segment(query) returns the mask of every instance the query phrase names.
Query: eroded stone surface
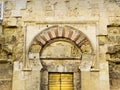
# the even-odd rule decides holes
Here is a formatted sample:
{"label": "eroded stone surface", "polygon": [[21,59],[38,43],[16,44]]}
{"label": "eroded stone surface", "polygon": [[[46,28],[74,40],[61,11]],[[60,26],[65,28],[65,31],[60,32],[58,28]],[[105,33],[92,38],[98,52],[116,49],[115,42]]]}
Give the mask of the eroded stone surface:
{"label": "eroded stone surface", "polygon": [[[108,47],[108,54],[110,55],[109,60],[110,60],[109,67],[110,71],[109,69],[110,73],[109,71],[110,75],[110,82],[111,90],[119,90],[120,89],[120,85],[118,84],[120,80],[120,76],[119,78],[120,74],[120,62],[119,64],[120,60],[120,56],[119,52],[120,54],[120,49],[119,40],[116,38],[119,38],[120,33],[120,29],[119,31],[120,27],[109,27],[108,30],[108,34],[109,32],[108,36],[114,36],[115,40],[111,40],[115,42],[116,43],[112,43],[112,45]],[[108,42],[112,42],[110,41],[108,40]]]}
{"label": "eroded stone surface", "polygon": [[[74,86],[75,84],[75,90],[79,90],[81,87],[81,90],[109,90],[108,80],[108,67],[106,61],[106,53],[109,61],[114,62],[110,64],[110,74],[111,90],[120,90],[119,81],[119,75],[120,45],[120,1],[118,0],[0,0],[5,2],[4,5],[4,15],[2,25],[2,30],[0,30],[0,60],[2,59],[6,61],[18,62],[14,68],[13,77],[13,81],[7,81],[8,77],[12,77],[12,66],[7,64],[0,64],[0,76],[3,81],[0,81],[0,89],[5,90],[46,90],[48,89],[47,85],[48,83],[46,77],[48,77],[48,71],[67,72],[74,72],[75,76],[75,80]],[[45,57],[49,57],[53,56],[59,58],[57,57],[67,58],[71,57],[78,58],[79,56],[80,60],[53,60],[49,61],[43,60],[38,60],[41,58],[39,53],[43,46],[50,40],[54,39],[57,36],[62,38],[64,37],[70,39],[74,42],[79,46],[80,52],[72,46],[68,44],[65,46],[66,42],[62,43],[57,43],[56,47],[53,48],[54,45],[47,49],[43,55]],[[65,27],[62,31],[59,27],[59,32],[56,28],[55,32],[51,26],[57,25],[61,27],[68,26],[75,28],[83,33],[88,37],[88,41],[82,36],[73,30],[71,31],[72,28],[67,28]],[[42,37],[38,37],[38,41],[32,42],[34,38],[40,33],[48,28],[52,28],[50,30],[40,35]],[[28,56],[28,52],[24,52],[29,50],[29,58],[25,57],[25,55]],[[83,78],[82,81],[83,83],[81,84],[79,76]],[[91,66],[95,72],[90,72]],[[26,69],[27,65],[32,69]],[[43,86],[40,88],[40,80]],[[97,70],[92,67],[97,66]],[[11,83],[13,84],[13,88],[11,89]],[[82,72],[82,75],[79,71],[79,68]],[[40,76],[40,70],[43,73]],[[30,49],[31,42],[33,44]],[[108,51],[105,51],[107,47]],[[42,42],[37,42],[40,40]],[[25,66],[25,69],[22,68]],[[105,78],[104,75],[107,75]],[[42,76],[43,78],[39,77]],[[95,85],[92,87],[90,86]],[[6,81],[3,80],[6,79]]]}
{"label": "eroded stone surface", "polygon": [[120,88],[120,84],[119,86],[120,80],[120,65],[116,64],[112,62],[109,63],[110,75],[110,80],[111,90],[119,90]]}
{"label": "eroded stone surface", "polygon": [[7,63],[3,64],[0,63],[0,89],[5,90],[11,90],[12,88],[12,81],[13,69],[12,64]]}

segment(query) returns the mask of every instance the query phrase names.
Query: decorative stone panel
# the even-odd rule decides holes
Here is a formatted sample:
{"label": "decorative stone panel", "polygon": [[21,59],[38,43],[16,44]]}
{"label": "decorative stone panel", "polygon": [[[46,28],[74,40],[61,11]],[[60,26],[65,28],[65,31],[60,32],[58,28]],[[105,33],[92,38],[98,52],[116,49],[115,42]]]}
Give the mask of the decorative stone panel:
{"label": "decorative stone panel", "polygon": [[107,53],[109,56],[108,61],[109,59],[109,68],[110,82],[110,86],[111,90],[119,90],[120,88],[119,82],[120,84],[119,80],[120,82],[120,76],[119,78],[120,74],[120,39],[119,41],[120,37],[120,29],[119,25],[115,26],[112,26],[108,27],[108,43],[111,45],[108,45],[108,52]]}
{"label": "decorative stone panel", "polygon": [[[120,80],[120,65],[118,64],[113,63],[115,62],[109,62],[110,76],[110,84],[111,90],[119,90],[120,88],[120,84],[119,86]],[[120,62],[120,61],[119,60],[119,62]]]}

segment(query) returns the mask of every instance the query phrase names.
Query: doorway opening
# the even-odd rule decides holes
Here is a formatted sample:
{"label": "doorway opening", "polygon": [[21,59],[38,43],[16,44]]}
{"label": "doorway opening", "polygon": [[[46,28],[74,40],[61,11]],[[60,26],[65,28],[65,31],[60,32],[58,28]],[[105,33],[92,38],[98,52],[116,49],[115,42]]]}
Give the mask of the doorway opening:
{"label": "doorway opening", "polygon": [[[92,57],[94,51],[93,49],[90,41],[86,35],[80,31],[68,26],[62,27],[57,26],[49,28],[48,28],[42,32],[37,35],[34,39],[34,40],[31,44],[29,51],[30,57],[34,58],[33,56],[35,56],[40,60],[40,64],[42,67],[40,73],[40,86],[41,90],[81,90],[81,73],[80,69],[83,68],[88,69],[91,67],[92,63],[93,55]],[[64,78],[70,78],[71,81],[69,82]],[[67,85],[70,87],[64,86],[62,85]],[[65,81],[65,82],[62,81],[66,80]],[[63,72],[65,73],[60,73]],[[55,82],[54,80],[55,78]],[[52,73],[53,72],[55,73]]]}

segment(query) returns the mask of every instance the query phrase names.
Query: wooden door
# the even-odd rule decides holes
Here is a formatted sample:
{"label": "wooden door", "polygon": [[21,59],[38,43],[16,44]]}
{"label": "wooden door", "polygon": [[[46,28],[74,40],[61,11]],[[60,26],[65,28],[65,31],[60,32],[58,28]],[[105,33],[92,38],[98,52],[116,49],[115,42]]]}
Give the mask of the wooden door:
{"label": "wooden door", "polygon": [[73,90],[73,73],[49,73],[49,90]]}

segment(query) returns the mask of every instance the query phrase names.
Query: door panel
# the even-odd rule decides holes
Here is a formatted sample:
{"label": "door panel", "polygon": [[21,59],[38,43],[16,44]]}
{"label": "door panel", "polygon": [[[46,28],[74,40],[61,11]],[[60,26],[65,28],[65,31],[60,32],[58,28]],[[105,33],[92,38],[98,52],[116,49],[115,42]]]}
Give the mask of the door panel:
{"label": "door panel", "polygon": [[73,90],[73,74],[71,73],[49,73],[49,90]]}
{"label": "door panel", "polygon": [[61,90],[73,90],[73,81],[72,74],[65,74],[67,75],[63,74],[61,76]]}
{"label": "door panel", "polygon": [[49,76],[49,90],[60,90],[60,74],[56,73],[54,74],[50,73]]}

